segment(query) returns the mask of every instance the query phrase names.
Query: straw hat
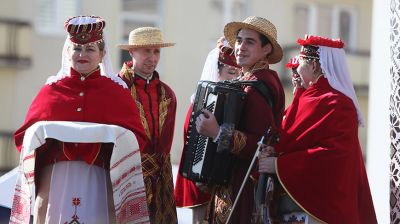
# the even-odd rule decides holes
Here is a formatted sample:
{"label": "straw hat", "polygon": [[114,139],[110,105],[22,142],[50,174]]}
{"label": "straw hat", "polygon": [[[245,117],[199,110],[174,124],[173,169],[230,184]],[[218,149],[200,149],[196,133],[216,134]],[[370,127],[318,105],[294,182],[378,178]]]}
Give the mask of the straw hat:
{"label": "straw hat", "polygon": [[129,40],[127,45],[118,45],[118,47],[124,50],[128,50],[133,48],[154,47],[169,47],[175,45],[175,43],[168,43],[164,42],[161,31],[157,28],[153,27],[140,27],[130,32],[129,36]]}
{"label": "straw hat", "polygon": [[236,37],[239,30],[247,28],[248,29],[254,30],[266,36],[271,43],[273,48],[272,52],[268,58],[268,63],[273,64],[277,63],[282,59],[283,53],[281,46],[277,43],[277,32],[275,26],[271,22],[261,17],[251,16],[247,18],[242,22],[231,22],[225,25],[224,31],[224,35],[232,47],[235,45]]}

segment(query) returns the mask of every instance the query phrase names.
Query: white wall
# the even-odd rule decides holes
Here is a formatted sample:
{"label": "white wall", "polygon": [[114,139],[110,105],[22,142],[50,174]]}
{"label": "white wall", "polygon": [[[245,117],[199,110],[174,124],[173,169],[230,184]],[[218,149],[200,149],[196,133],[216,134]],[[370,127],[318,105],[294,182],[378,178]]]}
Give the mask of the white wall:
{"label": "white wall", "polygon": [[389,33],[390,29],[389,25],[390,17],[389,5],[390,1],[374,0],[373,3],[372,43],[371,52],[371,57],[369,97],[369,113],[368,122],[369,124],[367,148],[367,169],[373,200],[379,223],[390,223],[389,216],[390,212],[389,205],[389,175],[390,153],[390,139],[389,108],[390,86],[391,77],[390,74],[390,46]]}

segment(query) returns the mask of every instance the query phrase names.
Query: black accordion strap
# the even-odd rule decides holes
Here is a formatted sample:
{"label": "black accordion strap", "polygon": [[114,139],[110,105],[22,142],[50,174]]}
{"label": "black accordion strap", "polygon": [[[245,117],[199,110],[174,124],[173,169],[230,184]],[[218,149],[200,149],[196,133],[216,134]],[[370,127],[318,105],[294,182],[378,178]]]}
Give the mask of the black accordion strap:
{"label": "black accordion strap", "polygon": [[272,93],[270,89],[264,82],[257,80],[249,80],[247,81],[239,81],[240,84],[254,87],[263,97],[267,102],[271,108],[272,109],[275,104]]}
{"label": "black accordion strap", "polygon": [[254,87],[263,97],[271,108],[272,112],[273,120],[274,125],[275,123],[275,127],[277,127],[279,126],[278,122],[280,122],[275,119],[275,116],[273,112],[273,106],[275,105],[275,101],[271,90],[263,81],[257,80],[248,80],[244,81],[238,81],[241,85],[245,85]]}

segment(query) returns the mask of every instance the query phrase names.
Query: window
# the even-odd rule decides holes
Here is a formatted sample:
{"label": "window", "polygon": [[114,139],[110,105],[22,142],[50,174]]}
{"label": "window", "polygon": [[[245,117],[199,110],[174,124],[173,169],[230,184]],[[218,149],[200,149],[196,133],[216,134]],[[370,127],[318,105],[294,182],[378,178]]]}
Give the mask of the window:
{"label": "window", "polygon": [[31,64],[31,44],[32,29],[31,24],[27,21],[11,19],[1,18],[0,21],[0,67],[28,68]]}
{"label": "window", "polygon": [[78,11],[78,0],[71,0],[67,1],[57,0],[39,0],[37,5],[38,9],[38,14],[36,20],[36,30],[41,34],[64,35],[63,24],[67,18],[74,16],[79,15]]}
{"label": "window", "polygon": [[317,31],[320,36],[332,37],[336,38],[338,36],[332,36],[332,7],[328,6],[319,6],[317,10],[318,10],[318,16]]}
{"label": "window", "polygon": [[[211,0],[210,2],[212,6],[211,7],[215,9],[218,13],[219,16],[222,16],[223,22],[222,20],[221,26],[223,26],[227,23],[237,20],[240,20],[247,17],[247,15],[251,14],[250,11],[250,6],[247,1],[248,0]],[[213,42],[213,46],[215,45]]]}
{"label": "window", "polygon": [[339,14],[339,36],[343,38],[347,44],[350,40],[351,16],[349,12],[345,11],[340,11]]}
{"label": "window", "polygon": [[356,19],[357,18],[355,9],[348,7],[340,6],[308,4],[301,3],[294,6],[294,25],[293,29],[297,37],[302,37],[306,34],[311,34],[335,38],[340,38],[346,43],[346,48],[351,49],[356,48],[356,36],[357,32]]}
{"label": "window", "polygon": [[[122,11],[121,15],[122,31],[121,43],[128,43],[129,33],[133,30],[139,27],[148,26],[159,27],[161,19],[159,11],[160,0],[122,0]],[[120,64],[127,61],[131,60],[131,58],[128,51],[122,50],[120,52]]]}
{"label": "window", "polygon": [[355,10],[351,8],[341,7],[336,7],[333,12],[333,21],[335,21],[335,25],[333,28],[333,35],[339,37],[345,42],[346,46],[346,48],[351,49],[355,49],[356,47],[356,33],[357,29],[356,22],[356,12]]}
{"label": "window", "polygon": [[122,10],[130,12],[135,11],[141,12],[145,14],[157,14],[158,11],[156,5],[157,7],[158,0],[123,0],[122,5]]}
{"label": "window", "polygon": [[309,29],[310,11],[311,11],[309,6],[308,5],[300,4],[298,5],[296,5],[294,10],[295,10],[294,16],[293,29],[295,32],[295,36],[299,38],[303,37],[303,36],[311,31],[307,30]]}

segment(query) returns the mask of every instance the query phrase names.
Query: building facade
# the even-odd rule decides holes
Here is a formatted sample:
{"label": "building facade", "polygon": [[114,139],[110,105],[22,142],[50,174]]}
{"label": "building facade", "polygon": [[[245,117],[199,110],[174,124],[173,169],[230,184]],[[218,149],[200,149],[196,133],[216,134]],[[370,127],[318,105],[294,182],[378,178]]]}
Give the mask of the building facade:
{"label": "building facade", "polygon": [[[164,40],[177,43],[174,47],[162,49],[160,63],[158,69],[162,79],[174,89],[178,102],[172,158],[175,163],[179,162],[183,141],[182,135],[184,118],[197,82],[200,77],[202,67],[209,50],[214,47],[217,39],[223,35],[223,26],[230,21],[240,21],[250,15],[255,15],[267,18],[276,25],[278,32],[278,39],[284,50],[284,58],[282,62],[272,66],[280,75],[287,88],[286,104],[291,103],[290,78],[284,68],[285,62],[299,50],[296,44],[297,38],[303,37],[305,33],[342,38],[346,43],[349,66],[365,120],[368,115],[368,90],[372,1],[350,0],[285,0],[281,1],[245,0],[124,0],[115,1],[97,0],[34,0],[30,1],[16,0],[4,0],[0,9],[0,103],[1,107],[0,126],[0,169],[5,172],[18,164],[18,154],[14,148],[12,134],[22,123],[31,102],[49,75],[55,75],[60,68],[62,47],[66,37],[62,24],[68,17],[76,15],[98,15],[106,19],[106,33],[113,61],[114,72],[117,72],[124,60],[129,60],[129,55],[117,48],[117,44],[126,43],[130,31],[140,26],[159,26],[164,34]],[[360,129],[360,139],[364,150],[366,147],[366,131],[369,125],[365,121],[365,127]]]}

